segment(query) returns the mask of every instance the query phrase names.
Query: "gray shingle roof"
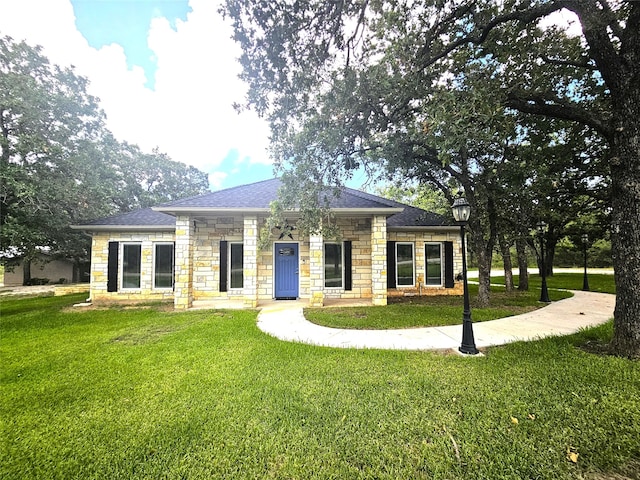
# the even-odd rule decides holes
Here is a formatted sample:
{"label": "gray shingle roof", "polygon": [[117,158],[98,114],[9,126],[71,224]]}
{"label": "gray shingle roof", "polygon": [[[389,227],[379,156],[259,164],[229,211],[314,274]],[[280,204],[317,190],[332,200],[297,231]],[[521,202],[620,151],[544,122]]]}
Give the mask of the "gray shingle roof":
{"label": "gray shingle roof", "polygon": [[[120,215],[100,219],[74,227],[87,230],[96,229],[106,230],[111,228],[120,229],[143,226],[147,229],[167,229],[175,226],[175,217],[165,212],[187,211],[191,209],[197,211],[208,210],[212,211],[234,209],[261,210],[267,211],[271,202],[276,199],[281,182],[278,178],[246,185],[243,185],[163,204],[156,207],[139,210]],[[431,226],[444,226],[453,225],[445,217],[381,197],[345,187],[337,198],[328,193],[330,208],[352,210],[369,209],[387,211],[390,215],[386,224],[391,228],[411,228]],[[391,213],[400,208],[404,209],[399,213]]]}
{"label": "gray shingle roof", "polygon": [[[277,198],[278,191],[283,183],[278,179],[271,179],[265,181],[234,187],[167,203],[153,208],[158,211],[166,211],[170,212],[176,209],[194,208],[201,209],[234,209],[238,208],[255,209],[269,209],[271,202]],[[331,208],[394,208],[398,206],[383,198],[348,188],[344,188],[340,196],[336,197],[329,193],[327,194]]]}
{"label": "gray shingle roof", "polygon": [[150,208],[146,208],[122,214],[99,219],[82,224],[74,227],[90,230],[90,227],[102,227],[106,226],[117,227],[136,227],[140,226],[144,227],[175,228],[175,217],[165,213],[155,211]]}
{"label": "gray shingle roof", "polygon": [[281,182],[277,179],[273,179],[250,184],[238,186],[209,193],[162,204],[154,208],[158,210],[165,210],[170,211],[175,208],[208,208],[212,209],[219,208],[224,209],[235,208],[258,209],[268,209],[270,202],[277,198],[277,192]]}
{"label": "gray shingle roof", "polygon": [[413,227],[436,226],[453,226],[453,223],[448,219],[441,215],[414,207],[404,205],[404,210],[400,213],[390,216],[387,220],[387,227],[392,229],[395,227]]}

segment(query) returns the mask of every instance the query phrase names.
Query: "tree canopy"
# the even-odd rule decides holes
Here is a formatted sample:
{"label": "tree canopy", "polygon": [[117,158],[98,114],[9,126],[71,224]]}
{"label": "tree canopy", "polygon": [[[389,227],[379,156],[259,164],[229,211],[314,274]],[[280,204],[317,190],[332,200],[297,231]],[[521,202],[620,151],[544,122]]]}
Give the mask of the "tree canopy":
{"label": "tree canopy", "polygon": [[195,168],[171,160],[168,156],[157,151],[145,154],[137,146],[117,141],[104,125],[105,117],[96,98],[87,93],[87,79],[75,74],[72,68],[65,68],[51,64],[38,47],[32,47],[24,42],[16,42],[9,37],[0,37],[0,251],[29,261],[41,247],[47,247],[54,253],[79,260],[87,258],[88,240],[81,232],[71,230],[68,226],[89,220],[204,192],[208,189],[208,176]]}
{"label": "tree canopy", "polygon": [[[494,0],[472,1],[444,0],[267,2],[228,0],[223,10],[234,22],[235,39],[242,45],[243,78],[250,86],[244,107],[253,108],[271,122],[274,161],[285,170],[284,178],[295,199],[316,198],[319,185],[342,183],[361,165],[435,185],[451,196],[454,184],[461,185],[475,210],[470,225],[480,250],[490,252],[506,201],[517,201],[520,226],[531,228],[540,218],[581,198],[606,198],[611,210],[613,256],[618,294],[613,347],[620,355],[640,356],[640,176],[639,128],[637,119],[640,115],[640,4],[623,1],[589,0]],[[564,9],[577,15],[582,34],[573,37],[563,28],[541,20]]]}

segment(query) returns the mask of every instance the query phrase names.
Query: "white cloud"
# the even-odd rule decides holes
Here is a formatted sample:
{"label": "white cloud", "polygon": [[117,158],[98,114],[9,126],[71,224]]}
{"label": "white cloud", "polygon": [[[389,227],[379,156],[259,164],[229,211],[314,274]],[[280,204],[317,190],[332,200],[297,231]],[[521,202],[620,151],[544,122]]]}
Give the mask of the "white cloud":
{"label": "white cloud", "polygon": [[[157,63],[155,92],[144,87],[146,80],[142,67],[128,69],[123,48],[115,43],[97,50],[91,47],[75,26],[74,12],[69,0],[2,0],[0,20],[0,32],[34,45],[40,44],[51,61],[63,65],[75,65],[77,73],[90,78],[89,92],[101,99],[101,105],[108,117],[107,124],[117,138],[134,143],[148,151],[157,146],[175,160],[190,164],[212,173],[232,149],[238,149],[241,158],[250,157],[251,163],[269,163],[267,148],[268,127],[255,114],[248,112],[238,115],[231,106],[232,102],[242,100],[246,88],[237,77],[241,67],[235,60],[239,55],[239,47],[230,39],[231,29],[217,13],[217,3],[206,0],[190,0],[192,10],[185,21],[178,20],[174,31],[165,18],[153,18],[148,41]],[[212,174],[212,185],[222,180],[225,174]]]}
{"label": "white cloud", "polygon": [[570,36],[574,37],[582,35],[582,28],[579,19],[575,13],[566,9],[562,9],[540,19],[539,24],[540,28],[545,29],[550,26],[556,26],[560,27]]}

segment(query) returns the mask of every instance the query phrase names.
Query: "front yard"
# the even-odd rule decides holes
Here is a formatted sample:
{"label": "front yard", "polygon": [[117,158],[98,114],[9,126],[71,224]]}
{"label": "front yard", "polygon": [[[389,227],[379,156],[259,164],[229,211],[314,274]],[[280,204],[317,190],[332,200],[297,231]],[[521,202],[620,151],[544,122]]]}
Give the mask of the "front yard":
{"label": "front yard", "polygon": [[341,478],[516,479],[611,478],[600,473],[622,472],[631,478],[640,466],[640,369],[638,362],[590,353],[589,346],[606,340],[611,334],[611,324],[574,336],[491,348],[484,358],[465,358],[437,353],[331,349],[287,343],[269,337],[255,328],[256,311],[220,311],[168,312],[158,308],[71,309],[84,295],[30,299],[2,299],[0,342],[1,477],[9,479],[164,478]]}

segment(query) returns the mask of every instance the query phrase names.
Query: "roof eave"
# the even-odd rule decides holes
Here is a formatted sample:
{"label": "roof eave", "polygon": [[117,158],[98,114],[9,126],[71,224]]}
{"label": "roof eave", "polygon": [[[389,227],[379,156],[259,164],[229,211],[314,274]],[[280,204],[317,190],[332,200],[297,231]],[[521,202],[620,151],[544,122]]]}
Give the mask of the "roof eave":
{"label": "roof eave", "polygon": [[386,215],[388,216],[400,213],[404,210],[404,208],[392,207],[384,207],[382,208],[335,208],[329,209],[333,212],[337,214],[343,214],[366,215]]}
{"label": "roof eave", "polygon": [[447,225],[434,225],[412,226],[391,226],[387,225],[387,231],[418,231],[427,229],[431,229],[441,231],[459,231],[459,227],[455,226]]}
{"label": "roof eave", "polygon": [[220,213],[270,213],[270,208],[253,208],[231,207],[152,207],[152,210],[172,215],[188,213],[200,214],[205,213],[213,213],[211,214]]}
{"label": "roof eave", "polygon": [[75,230],[79,230],[95,232],[104,231],[168,231],[172,232],[175,231],[175,225],[72,225],[71,228]]}

